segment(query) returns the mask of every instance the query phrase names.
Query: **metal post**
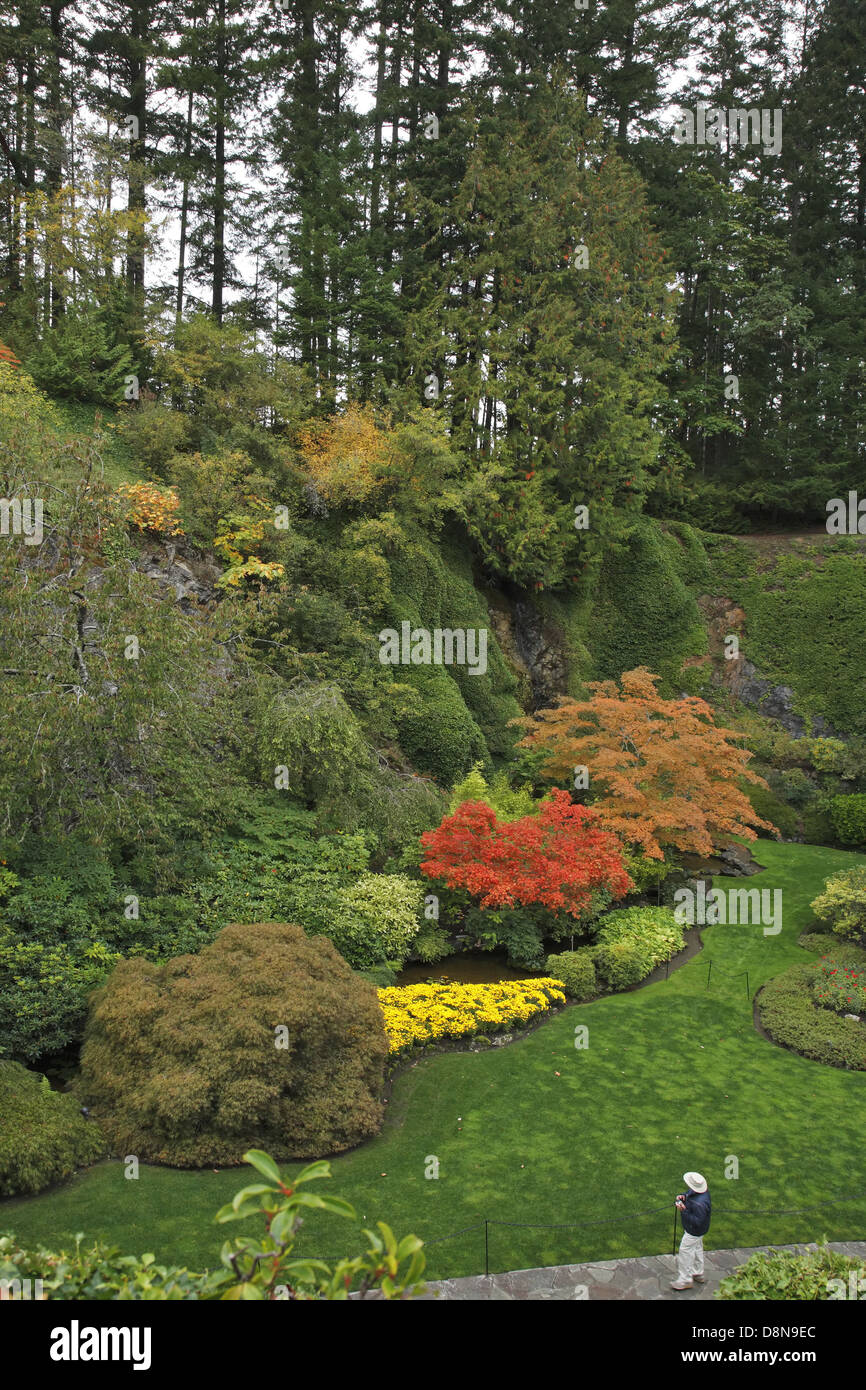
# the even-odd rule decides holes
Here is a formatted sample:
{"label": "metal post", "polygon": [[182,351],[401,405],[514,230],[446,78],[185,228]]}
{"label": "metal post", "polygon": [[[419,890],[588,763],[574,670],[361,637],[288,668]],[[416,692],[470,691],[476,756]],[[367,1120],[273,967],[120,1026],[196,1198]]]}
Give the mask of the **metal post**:
{"label": "metal post", "polygon": [[712,960],[708,962],[708,971],[706,988],[708,991],[710,984],[710,980],[713,962]]}
{"label": "metal post", "polygon": [[489,1276],[489,1240],[488,1233],[489,1223],[486,1218],[484,1222],[485,1232],[485,1276]]}

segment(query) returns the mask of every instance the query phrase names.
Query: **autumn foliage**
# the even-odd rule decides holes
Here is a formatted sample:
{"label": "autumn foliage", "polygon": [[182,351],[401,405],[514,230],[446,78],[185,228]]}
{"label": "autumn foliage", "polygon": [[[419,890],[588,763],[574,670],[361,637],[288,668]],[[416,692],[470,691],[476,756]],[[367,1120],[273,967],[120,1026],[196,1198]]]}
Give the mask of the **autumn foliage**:
{"label": "autumn foliage", "polygon": [[430,878],[443,880],[450,888],[463,888],[478,898],[481,908],[538,905],[576,917],[591,905],[593,892],[604,888],[616,899],[632,888],[616,838],[603,828],[596,810],[574,804],[567,792],[556,789],[536,814],[501,823],[492,808],[483,802],[464,802],[434,830],[425,832],[420,839],[429,856],[421,863],[421,871]]}
{"label": "autumn foliage", "polygon": [[116,490],[126,510],[127,519],[140,529],[170,535],[183,535],[178,519],[180,499],[174,488],[163,488],[148,482],[121,485]]}
{"label": "autumn foliage", "polygon": [[343,412],[324,421],[317,421],[301,430],[299,436],[300,451],[310,478],[323,498],[336,505],[363,502],[383,485],[393,462],[387,433],[378,427],[372,408],[350,405]]}
{"label": "autumn foliage", "polygon": [[[12,350],[4,343],[0,340],[0,362],[15,370],[21,366],[20,360]],[[0,308],[6,307],[4,303],[0,301]]]}
{"label": "autumn foliage", "polygon": [[773,831],[774,827],[756,814],[740,784],[743,780],[764,787],[765,781],[747,767],[752,754],[735,744],[737,732],[716,726],[711,706],[696,696],[667,701],[657,693],[658,677],[643,667],[624,673],[619,681],[593,682],[589,686],[593,696],[586,701],[564,700],[554,707],[516,721],[529,730],[521,745],[545,753],[541,774],[554,781],[573,780],[576,768],[587,767],[592,806],[600,815],[602,825],[651,858],[662,859],[664,847],[707,855],[734,836],[755,840],[757,827]]}

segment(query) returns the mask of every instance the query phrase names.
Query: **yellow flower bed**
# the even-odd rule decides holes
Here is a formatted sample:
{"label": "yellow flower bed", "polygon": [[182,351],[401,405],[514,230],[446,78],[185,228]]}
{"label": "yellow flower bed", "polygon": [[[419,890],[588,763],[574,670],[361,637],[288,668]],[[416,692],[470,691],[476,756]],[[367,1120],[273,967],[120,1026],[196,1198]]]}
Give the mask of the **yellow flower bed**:
{"label": "yellow flower bed", "polygon": [[390,1052],[394,1054],[418,1044],[508,1030],[523,1027],[552,1004],[566,1002],[562,981],[549,977],[523,980],[483,984],[449,983],[420,984],[379,989],[378,994],[384,1017]]}

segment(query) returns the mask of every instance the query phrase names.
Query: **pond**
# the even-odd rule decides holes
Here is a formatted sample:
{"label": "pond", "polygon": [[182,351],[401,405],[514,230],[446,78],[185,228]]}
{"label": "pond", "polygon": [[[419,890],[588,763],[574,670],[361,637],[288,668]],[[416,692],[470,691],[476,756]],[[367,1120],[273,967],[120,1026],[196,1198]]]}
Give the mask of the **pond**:
{"label": "pond", "polygon": [[725,861],[715,856],[706,857],[695,853],[681,853],[680,858],[681,867],[696,876],[718,876],[724,874],[726,867]]}
{"label": "pond", "polygon": [[397,986],[424,983],[430,980],[469,983],[495,983],[502,980],[516,980],[529,978],[533,972],[508,965],[505,952],[490,952],[468,951],[453,954],[431,963],[412,963],[399,972],[396,981]]}

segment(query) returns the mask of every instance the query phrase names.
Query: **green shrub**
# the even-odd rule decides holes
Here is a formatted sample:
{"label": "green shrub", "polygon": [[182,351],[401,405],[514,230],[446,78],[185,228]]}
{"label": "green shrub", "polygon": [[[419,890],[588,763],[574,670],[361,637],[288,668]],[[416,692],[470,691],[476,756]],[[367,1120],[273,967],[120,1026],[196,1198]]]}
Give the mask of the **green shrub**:
{"label": "green shrub", "polygon": [[452,815],[463,802],[484,802],[494,810],[499,821],[512,821],[533,813],[538,810],[539,803],[532,795],[531,788],[527,783],[517,789],[511,787],[506,773],[502,770],[493,775],[489,782],[485,777],[482,763],[477,761],[466,776],[454,786],[449,799],[449,811]]}
{"label": "green shrub", "polygon": [[106,1148],[97,1125],[81,1116],[79,1103],[74,1096],[53,1091],[46,1078],[29,1071],[17,1062],[0,1060],[0,1197],[36,1192],[71,1175],[76,1169],[96,1161]]}
{"label": "green shrub", "polygon": [[508,723],[523,712],[515,696],[516,680],[501,651],[484,599],[474,584],[470,558],[464,546],[450,542],[445,536],[436,547],[416,537],[392,548],[388,556],[392,595],[382,612],[383,625],[399,628],[402,621],[409,620],[413,627],[487,629],[487,674],[471,675],[466,667],[393,667],[395,681],[413,684],[438,723],[452,717],[455,723],[454,733],[467,753],[451,757],[445,744],[440,745],[437,727],[428,763],[422,761],[425,755],[423,725],[416,717],[407,719],[400,729],[400,745],[420,770],[430,772],[449,787],[477,761],[510,756],[519,734]]}
{"label": "green shrub", "polygon": [[638,983],[651,973],[654,967],[651,956],[645,947],[627,939],[599,944],[595,949],[595,964],[599,975],[613,991],[626,989]]}
{"label": "green shrub", "polygon": [[846,743],[840,739],[820,737],[806,740],[808,754],[813,767],[820,772],[832,774],[838,774],[842,772],[845,766],[846,756]]}
{"label": "green shrub", "polygon": [[695,600],[679,576],[681,545],[677,537],[664,535],[657,522],[644,517],[635,520],[627,543],[606,552],[587,625],[587,644],[594,657],[596,680],[618,678],[622,672],[644,664],[663,677],[662,694],[681,689],[683,660],[706,652],[706,632]]}
{"label": "green shrub", "polygon": [[841,845],[866,846],[866,793],[835,796],[830,803],[830,813],[836,834]]}
{"label": "green shrub", "polygon": [[227,926],[198,956],[180,956],[160,966],[141,960],[122,960],[93,999],[82,1052],[80,1089],[116,1153],[134,1153],[144,1161],[187,1167],[237,1164],[251,1144],[287,1158],[316,1156],[349,1148],[377,1132],[382,1119],[381,1088],[388,1045],[376,992],[353,972],[327,938],[308,939],[299,926],[269,923]]}
{"label": "green shrub", "polygon": [[359,976],[374,985],[377,989],[393,987],[396,983],[398,973],[401,967],[402,961],[393,961],[376,964],[356,972]]}
{"label": "green shrub", "polygon": [[80,844],[78,864],[52,865],[22,880],[7,870],[0,870],[0,998],[0,1036],[10,1054],[31,1062],[80,1040],[86,1017],[88,995],[103,979],[120,954],[158,959],[197,949],[207,937],[197,924],[196,903],[178,894],[147,895],[138,890],[138,916],[129,919],[123,907],[131,888],[85,846]]}
{"label": "green shrub", "polygon": [[617,910],[605,916],[602,920],[597,940],[602,945],[627,942],[640,948],[651,963],[651,969],[668,960],[685,946],[683,933],[673,910],[667,907],[648,907],[644,906]]}
{"label": "green shrub", "polygon": [[487,760],[487,747],[481,730],[465,704],[458,687],[444,667],[397,667],[398,679],[411,686],[420,698],[417,710],[399,715],[396,721],[401,748],[419,772],[431,774],[444,785],[452,785],[477,762]]}
{"label": "green shrub", "polygon": [[97,306],[84,309],[71,309],[60,317],[55,327],[46,330],[38,346],[28,354],[26,365],[36,384],[50,396],[96,402],[111,406],[120,405],[124,399],[128,379],[136,370],[130,348],[118,340],[108,313]]}
{"label": "green shrub", "polygon": [[173,455],[183,453],[191,434],[190,421],[186,415],[154,400],[142,400],[140,404],[121,412],[116,429],[126,443],[134,459],[150,473],[165,480],[168,476],[166,465]]}
{"label": "green shrub", "polygon": [[826,1064],[853,1070],[866,1070],[866,1030],[861,1023],[845,1019],[816,1004],[812,992],[815,970],[813,963],[794,966],[766,984],[757,996],[758,1014],[763,1027],[774,1041],[804,1056]]}
{"label": "green shrub", "polygon": [[[751,804],[758,817],[768,821],[777,828],[783,840],[795,840],[800,833],[800,823],[796,812],[791,806],[769,787],[748,785],[745,790]],[[766,770],[754,769],[763,775]]]}
{"label": "green shrub", "polygon": [[598,985],[594,955],[596,947],[586,947],[571,951],[548,955],[545,965],[545,973],[554,978],[561,980],[568,995],[576,1000],[587,1000],[598,994]]}
{"label": "green shrub", "polygon": [[13,1235],[0,1236],[0,1280],[41,1280],[43,1297],[49,1300],[92,1301],[156,1301],[197,1300],[206,1296],[213,1281],[213,1275],[193,1273],[184,1268],[157,1265],[152,1253],[139,1257],[122,1254],[118,1247],[110,1247],[95,1243],[92,1247],[81,1248],[81,1236],[77,1238],[75,1251],[50,1251],[41,1246],[31,1249],[20,1246]]}
{"label": "green shrub", "polygon": [[404,874],[380,874],[364,873],[353,884],[340,890],[337,897],[338,911],[326,932],[346,960],[355,967],[367,967],[389,959],[404,960],[419,929],[422,892],[420,883]]}
{"label": "green shrub", "polygon": [[849,1277],[852,1271],[860,1278],[862,1274],[863,1259],[849,1256],[824,1248],[805,1254],[785,1252],[757,1252],[722,1281],[716,1293],[717,1298],[723,1300],[815,1301],[835,1298],[847,1298],[850,1288]]}
{"label": "green shrub", "polygon": [[23,370],[14,369],[0,360],[0,467],[10,479],[20,470],[23,475],[35,474],[43,478],[65,460],[58,439],[62,429],[62,423],[56,407],[36,386],[31,377]]}
{"label": "green shrub", "polygon": [[785,798],[794,806],[803,807],[810,803],[815,796],[816,790],[815,784],[799,766],[781,770],[780,777],[781,787]]}
{"label": "green shrub", "polygon": [[859,963],[866,965],[866,957],[862,948],[855,944],[838,941],[834,938],[828,939],[828,933],[816,930],[810,933],[803,933],[798,940],[798,945],[805,950],[824,955],[831,949],[834,958],[846,964]]}
{"label": "green shrub", "polygon": [[818,799],[803,809],[802,816],[802,831],[804,844],[834,846],[838,843],[835,828],[831,816],[827,810],[823,808],[822,799]]}
{"label": "green shrub", "polygon": [[115,957],[108,953],[105,959],[91,958],[62,944],[48,945],[38,942],[17,941],[0,927],[0,1034],[5,1049],[12,1055],[31,1061],[64,1048],[81,1037],[86,1016],[89,993],[102,981]]}
{"label": "green shrub", "polygon": [[430,963],[442,959],[451,952],[451,943],[447,932],[433,921],[424,921],[413,943],[413,956],[424,963]]}
{"label": "green shrub", "polygon": [[832,875],[825,883],[824,890],[812,901],[811,906],[817,918],[827,926],[836,936],[855,941],[866,940],[866,866],[860,866]]}

